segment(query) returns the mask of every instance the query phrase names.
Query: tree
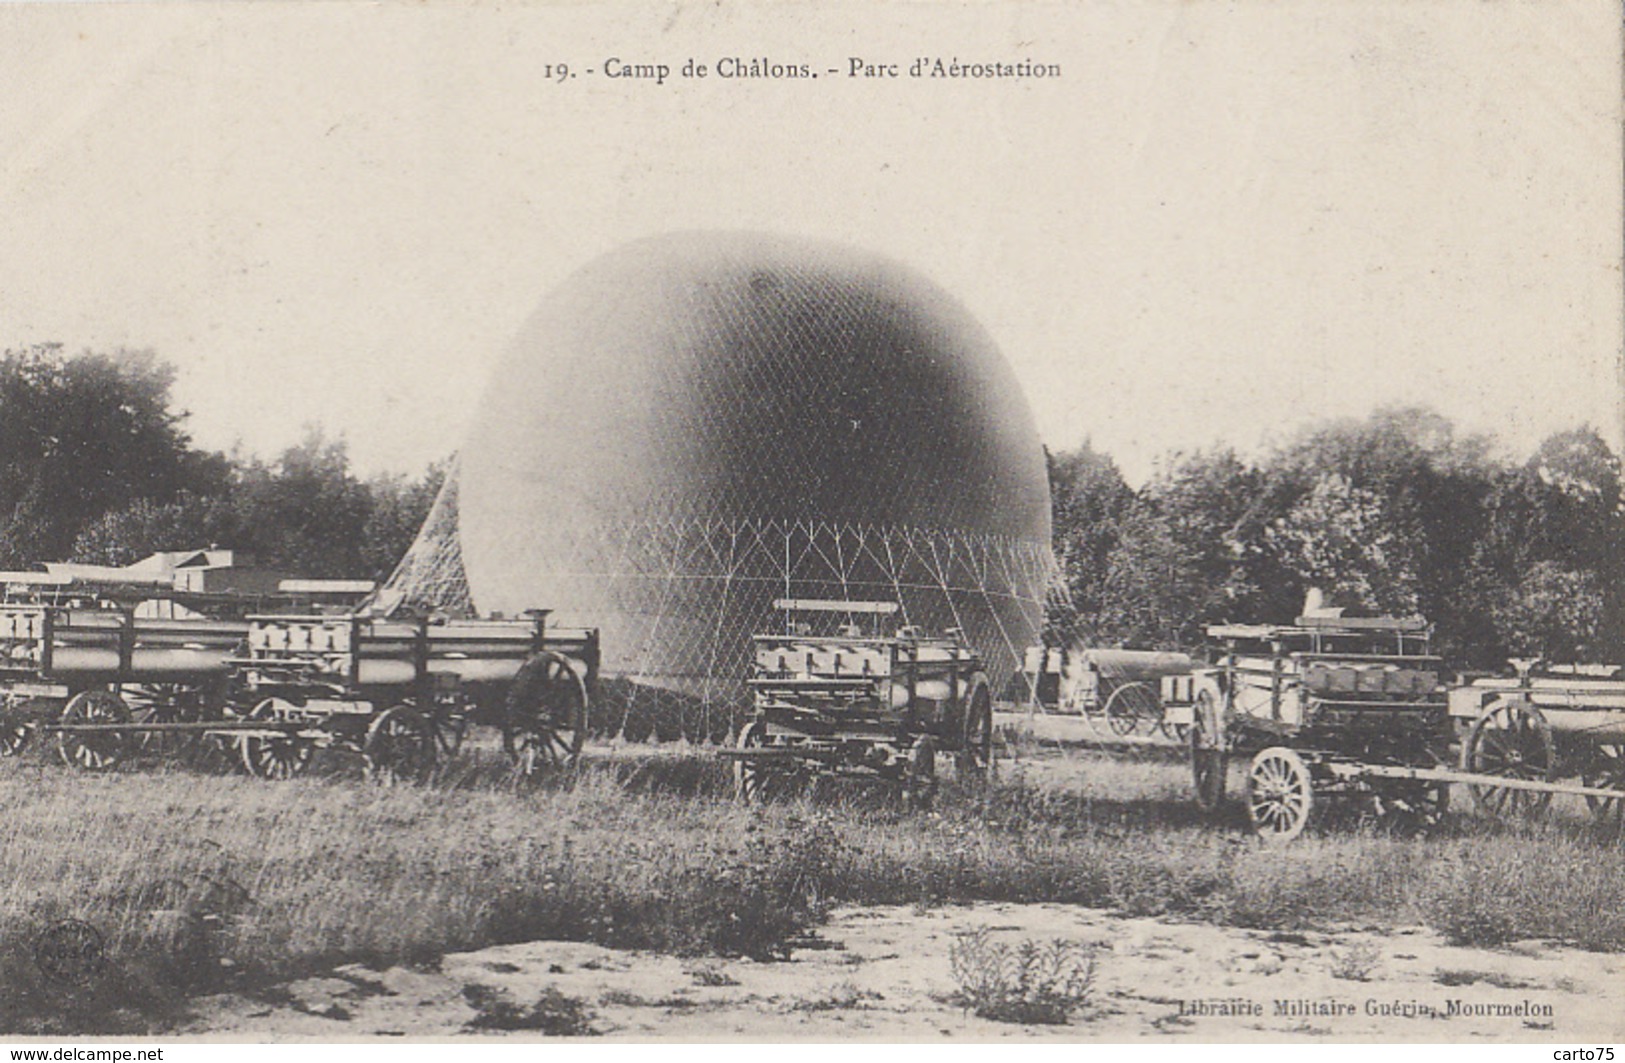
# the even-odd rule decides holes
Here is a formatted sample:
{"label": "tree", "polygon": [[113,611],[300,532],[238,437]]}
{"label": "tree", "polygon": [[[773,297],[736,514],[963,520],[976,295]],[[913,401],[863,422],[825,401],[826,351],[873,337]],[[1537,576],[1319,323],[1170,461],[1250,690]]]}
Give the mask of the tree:
{"label": "tree", "polygon": [[353,578],[365,571],[365,534],[371,507],[368,491],[350,472],[347,445],[342,439],[328,440],[319,428],[311,426],[300,443],[284,451],[273,464],[255,460],[243,465],[232,493],[232,507],[239,532],[238,548],[251,551],[262,564],[311,578]]}
{"label": "tree", "polygon": [[1598,651],[1605,607],[1604,597],[1594,573],[1566,569],[1552,561],[1540,561],[1531,566],[1496,605],[1495,618],[1503,636],[1509,656],[1534,657],[1560,662],[1619,660]]}
{"label": "tree", "polygon": [[1330,471],[1319,476],[1311,489],[1289,512],[1271,525],[1266,534],[1286,568],[1295,576],[1301,588],[1320,587],[1334,603],[1363,608],[1390,615],[1412,615],[1419,611],[1417,567],[1398,521],[1374,490],[1355,486],[1346,476]]}
{"label": "tree", "polygon": [[0,562],[12,568],[67,556],[81,530],[104,514],[143,499],[168,503],[183,489],[212,490],[223,470],[219,457],[194,452],[181,425],[187,415],[170,407],[174,371],[148,351],[86,352],[69,357],[55,344],[0,352]]}
{"label": "tree", "polygon": [[1220,449],[1172,457],[1140,493],[1160,514],[1167,531],[1189,561],[1190,599],[1194,608],[1187,637],[1199,639],[1205,624],[1244,617],[1261,618],[1293,613],[1296,603],[1280,603],[1272,593],[1284,580],[1267,547],[1265,531],[1277,515],[1278,496],[1261,470],[1242,461],[1231,449]]}
{"label": "tree", "polygon": [[1051,488],[1053,547],[1070,603],[1069,610],[1052,610],[1047,622],[1045,639],[1053,645],[1071,640],[1074,627],[1088,633],[1098,628],[1109,558],[1117,540],[1117,522],[1134,497],[1116,464],[1086,441],[1077,451],[1046,455]]}
{"label": "tree", "polygon": [[1095,638],[1141,647],[1177,649],[1201,637],[1196,625],[1206,606],[1207,589],[1199,571],[1200,553],[1182,542],[1167,519],[1154,505],[1144,499],[1136,501],[1118,520],[1114,547],[1109,555],[1102,585],[1102,599],[1095,623]]}
{"label": "tree", "polygon": [[128,565],[156,552],[233,545],[240,537],[239,527],[229,499],[195,495],[184,492],[173,501],[164,503],[142,498],[123,508],[109,512],[91,522],[75,540],[70,557],[73,561],[114,566]]}
{"label": "tree", "polygon": [[397,474],[380,476],[369,480],[365,485],[369,495],[369,513],[363,528],[360,574],[380,582],[387,579],[415,539],[444,483],[450,461],[434,462],[421,478],[413,480]]}
{"label": "tree", "polygon": [[[1359,534],[1385,535],[1380,550],[1374,541],[1363,545],[1380,553],[1366,559],[1369,586],[1346,590],[1377,595],[1367,606],[1390,609],[1408,606],[1437,623],[1441,649],[1452,655],[1472,656],[1485,631],[1485,607],[1470,587],[1475,550],[1485,531],[1484,501],[1496,472],[1488,440],[1479,436],[1458,437],[1448,419],[1424,407],[1389,407],[1361,419],[1338,420],[1314,427],[1272,457],[1265,467],[1279,496],[1279,512],[1288,513],[1302,504],[1299,520],[1328,520],[1334,517],[1327,476],[1341,478],[1352,515],[1371,520]],[[1308,568],[1331,562],[1325,555],[1313,563],[1304,551],[1310,544],[1276,530],[1277,545],[1296,544],[1297,553],[1281,556],[1282,565],[1301,579]],[[1353,578],[1354,555],[1343,555],[1340,578]],[[1339,535],[1337,528],[1323,525],[1318,532]],[[1318,489],[1323,496],[1313,502],[1304,502]],[[1343,549],[1358,546],[1344,536]],[[1308,524],[1296,530],[1316,535]]]}

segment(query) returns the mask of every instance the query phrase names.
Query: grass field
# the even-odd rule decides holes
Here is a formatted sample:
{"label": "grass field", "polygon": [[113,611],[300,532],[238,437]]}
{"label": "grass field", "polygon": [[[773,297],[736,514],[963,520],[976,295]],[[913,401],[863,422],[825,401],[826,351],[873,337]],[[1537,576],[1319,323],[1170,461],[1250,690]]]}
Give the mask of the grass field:
{"label": "grass field", "polygon": [[[1606,950],[1625,949],[1625,852],[1584,825],[1560,820],[1506,827],[1460,815],[1429,838],[1390,838],[1371,828],[1345,828],[1274,849],[1252,841],[1236,808],[1215,820],[1197,812],[1180,763],[1083,754],[1001,763],[1001,781],[984,793],[944,788],[934,812],[908,815],[883,795],[838,788],[766,807],[735,804],[725,769],[708,753],[623,752],[590,756],[573,776],[519,785],[489,751],[462,758],[432,787],[371,787],[344,771],[271,785],[235,775],[157,767],[97,777],[33,757],[0,765],[0,884],[0,1032],[135,1032],[160,1030],[183,1013],[189,995],[258,985],[347,962],[432,964],[444,952],[547,937],[688,955],[779,956],[840,903],[939,905],[971,900],[1052,901],[1258,928],[1429,924],[1460,943],[1489,944],[1535,936]],[[106,963],[80,986],[48,978],[36,955],[43,932],[69,918],[88,922],[103,937]]]}

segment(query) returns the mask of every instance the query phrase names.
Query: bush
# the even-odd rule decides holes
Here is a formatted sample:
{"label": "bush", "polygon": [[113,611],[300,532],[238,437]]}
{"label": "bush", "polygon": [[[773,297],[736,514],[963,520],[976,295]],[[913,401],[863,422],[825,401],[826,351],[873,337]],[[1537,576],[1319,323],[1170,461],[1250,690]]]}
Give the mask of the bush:
{"label": "bush", "polygon": [[550,1036],[593,1036],[598,1032],[590,1026],[595,1013],[584,1001],[564,994],[550,986],[543,990],[535,1002],[527,1006],[518,1004],[506,991],[478,984],[465,986],[463,997],[478,1013],[466,1026],[475,1029],[515,1030],[537,1031]]}
{"label": "bush", "polygon": [[1073,1013],[1088,1003],[1095,974],[1094,950],[1057,938],[1045,944],[1029,939],[1014,947],[991,942],[986,928],[958,935],[950,953],[951,970],[959,986],[953,1001],[981,1018],[1010,1023],[1064,1025]]}

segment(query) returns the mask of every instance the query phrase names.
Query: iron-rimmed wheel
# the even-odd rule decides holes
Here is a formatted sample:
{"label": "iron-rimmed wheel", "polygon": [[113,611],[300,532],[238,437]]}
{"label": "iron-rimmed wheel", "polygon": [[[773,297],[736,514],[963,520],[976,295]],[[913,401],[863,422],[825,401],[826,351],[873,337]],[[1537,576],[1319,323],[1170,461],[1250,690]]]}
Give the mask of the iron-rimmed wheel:
{"label": "iron-rimmed wheel", "polygon": [[[268,780],[286,780],[302,773],[308,768],[314,754],[314,742],[295,733],[282,732],[275,734],[245,734],[240,737],[240,755],[245,769],[255,777]],[[280,698],[267,698],[256,705],[246,719],[267,722],[287,719],[294,706]]]}
{"label": "iron-rimmed wheel", "polygon": [[1602,797],[1587,795],[1586,801],[1593,815],[1600,821],[1616,824],[1620,823],[1622,809],[1625,805],[1625,748],[1618,744],[1603,744],[1593,747],[1591,757],[1582,776],[1582,785],[1620,791],[1620,797]]}
{"label": "iron-rimmed wheel", "polygon": [[469,724],[470,706],[466,701],[458,700],[455,704],[445,707],[437,713],[433,721],[433,728],[438,749],[448,757],[457,757],[465,740]]}
{"label": "iron-rimmed wheel", "polygon": [[362,747],[369,779],[386,783],[399,781],[422,782],[431,776],[436,764],[437,744],[434,731],[427,719],[412,706],[403,704],[385,710],[370,725]]}
{"label": "iron-rimmed wheel", "polygon": [[990,780],[993,772],[993,712],[990,686],[985,675],[978,673],[971,680],[965,699],[965,715],[960,747],[955,755],[956,776],[962,783],[984,784]]}
{"label": "iron-rimmed wheel", "polygon": [[[1470,773],[1533,781],[1551,781],[1557,777],[1555,740],[1549,724],[1539,710],[1523,702],[1505,699],[1486,708],[1474,723],[1462,750],[1462,769]],[[1552,800],[1549,792],[1504,788],[1483,784],[1470,784],[1470,789],[1479,808],[1495,817],[1511,814],[1533,814],[1544,810]]]}
{"label": "iron-rimmed wheel", "polygon": [[588,723],[588,695],[584,677],[569,659],[558,653],[544,651],[529,658],[521,667],[510,687],[504,713],[504,748],[515,761],[520,773],[528,776],[545,767],[558,768],[574,767],[585,740]]}
{"label": "iron-rimmed wheel", "polygon": [[[185,684],[155,683],[125,685],[120,690],[136,722],[162,724],[197,721],[201,719],[207,696],[202,688]],[[188,754],[200,743],[201,735],[193,733],[134,732],[135,743],[143,753],[159,756]]]}
{"label": "iron-rimmed wheel", "polygon": [[1379,810],[1388,827],[1398,834],[1407,835],[1421,832],[1439,826],[1449,809],[1450,784],[1407,780],[1383,780],[1373,783]]}
{"label": "iron-rimmed wheel", "polygon": [[1105,702],[1103,710],[1111,730],[1120,737],[1134,734],[1142,720],[1160,720],[1161,714],[1160,698],[1143,682],[1134,681],[1116,686]]}
{"label": "iron-rimmed wheel", "polygon": [[8,698],[5,704],[0,707],[0,757],[12,757],[19,754],[32,736],[33,728],[28,717],[18,710],[18,702]]}
{"label": "iron-rimmed wheel", "polygon": [[933,802],[937,786],[936,771],[937,742],[931,735],[922,735],[914,740],[909,749],[904,767],[902,794],[905,806],[914,810],[928,810]]}
{"label": "iron-rimmed wheel", "polygon": [[1298,837],[1309,823],[1317,807],[1310,767],[1298,752],[1287,747],[1270,747],[1255,756],[1248,772],[1247,803],[1249,818],[1257,834],[1266,841],[1284,842]]}
{"label": "iron-rimmed wheel", "polygon": [[1211,691],[1204,690],[1198,695],[1193,711],[1193,721],[1189,731],[1189,750],[1197,802],[1205,811],[1214,811],[1223,803],[1226,791],[1228,763],[1220,722],[1217,702]]}
{"label": "iron-rimmed wheel", "polygon": [[[745,803],[759,802],[768,798],[774,788],[773,783],[782,772],[776,771],[762,762],[746,757],[741,757],[733,761],[734,791],[737,799]],[[767,730],[763,721],[753,720],[746,723],[741,728],[735,743],[736,749],[743,752],[763,748],[767,742]]]}
{"label": "iron-rimmed wheel", "polygon": [[[58,732],[58,753],[65,764],[87,770],[100,771],[115,768],[128,752],[131,744],[130,736],[122,731],[78,732],[64,730]],[[69,699],[60,717],[60,724],[67,726],[78,724],[124,724],[130,722],[130,710],[118,695],[108,690],[86,690]]]}

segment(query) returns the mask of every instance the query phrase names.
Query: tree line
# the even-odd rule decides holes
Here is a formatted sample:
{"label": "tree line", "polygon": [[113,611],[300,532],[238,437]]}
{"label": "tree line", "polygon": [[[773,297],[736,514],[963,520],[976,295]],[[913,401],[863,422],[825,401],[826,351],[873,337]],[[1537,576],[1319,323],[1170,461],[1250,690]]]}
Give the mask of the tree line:
{"label": "tree line", "polygon": [[386,578],[412,541],[445,477],[443,462],[414,478],[392,474],[361,479],[352,472],[345,442],[310,427],[301,441],[270,460],[197,448],[185,430],[186,412],[176,408],[172,396],[175,370],[148,351],[68,352],[54,343],[0,352],[0,568],[21,569],[43,561],[69,560],[110,565],[125,565],[155,552],[215,545],[247,552],[261,565],[312,578]]}
{"label": "tree line", "polygon": [[[1625,516],[1620,459],[1591,427],[1553,434],[1521,463],[1496,457],[1490,438],[1459,434],[1447,419],[1425,408],[1393,408],[1362,419],[1320,422],[1255,461],[1224,448],[1167,457],[1144,486],[1131,488],[1112,459],[1089,445],[1049,456],[1055,550],[1067,592],[1047,619],[1046,640],[1162,649],[1199,647],[1211,622],[1288,622],[1299,613],[1307,587],[1318,586],[1336,602],[1386,614],[1423,615],[1436,622],[1442,651],[1455,661],[1493,669],[1510,656],[1625,662]],[[412,541],[445,477],[444,462],[415,475],[355,476],[343,441],[309,428],[301,441],[270,460],[197,448],[171,395],[175,370],[147,351],[67,353],[57,344],[0,352],[0,569],[62,559],[122,566],[157,551],[217,545],[251,553],[261,564],[309,577],[385,579]]]}
{"label": "tree line", "polygon": [[1307,588],[1319,587],[1333,603],[1385,615],[1423,615],[1435,623],[1441,652],[1453,661],[1479,668],[1499,668],[1508,657],[1539,656],[1549,660],[1625,662],[1625,531],[1620,460],[1596,430],[1586,427],[1552,434],[1523,462],[1496,458],[1489,437],[1459,434],[1448,419],[1424,407],[1382,409],[1366,418],[1320,422],[1256,461],[1222,448],[1168,457],[1143,487],[1131,489],[1110,457],[1089,446],[1049,456],[1055,548],[1071,603],[1053,612],[1045,637],[1050,641],[1165,649],[1201,647],[1207,624],[1222,622],[1289,622],[1300,613]]}

